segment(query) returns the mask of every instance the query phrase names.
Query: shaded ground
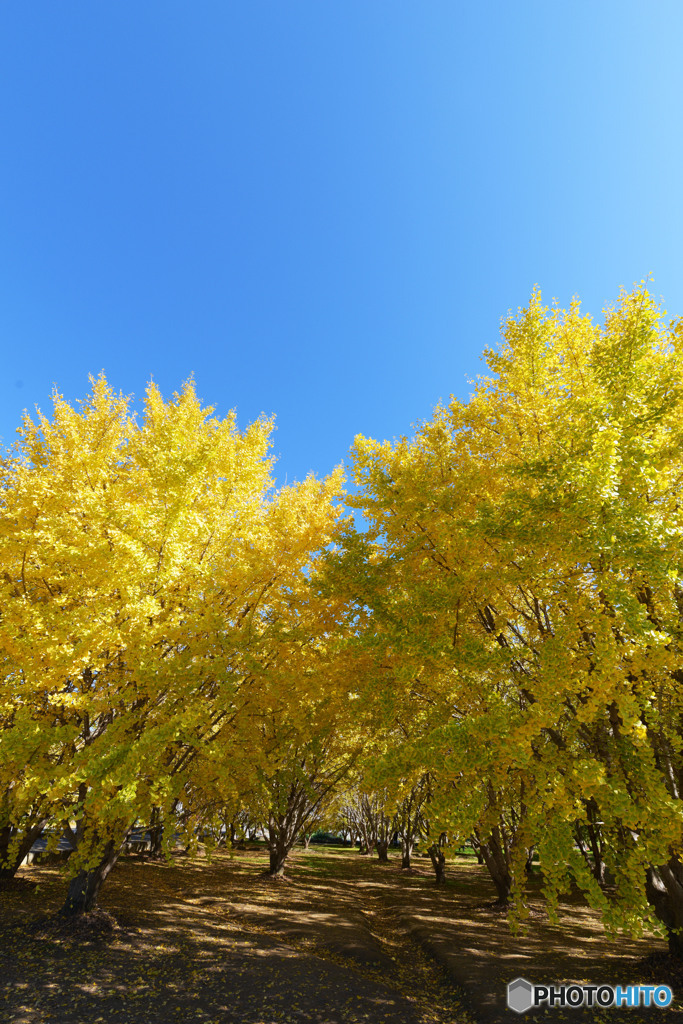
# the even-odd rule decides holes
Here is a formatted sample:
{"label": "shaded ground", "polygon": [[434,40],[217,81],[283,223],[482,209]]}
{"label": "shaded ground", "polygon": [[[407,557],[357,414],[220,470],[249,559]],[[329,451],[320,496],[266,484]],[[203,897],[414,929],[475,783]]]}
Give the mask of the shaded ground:
{"label": "shaded ground", "polygon": [[291,881],[273,882],[258,875],[267,862],[264,851],[218,855],[210,865],[203,861],[169,864],[128,859],[119,863],[102,892],[100,906],[117,920],[119,927],[109,930],[106,918],[95,927],[73,935],[47,916],[57,910],[64,897],[64,883],[57,868],[24,869],[23,877],[40,880],[39,888],[31,893],[25,885],[0,893],[0,977],[3,983],[0,1020],[20,1024],[96,1024],[167,1024],[176,1020],[248,1024],[348,1024],[391,1021],[397,1024],[467,1024],[453,987],[423,953],[411,953],[409,971],[372,934],[358,910],[344,914],[344,897],[331,907],[335,885],[320,878],[318,853],[294,858]]}
{"label": "shaded ground", "polygon": [[[286,882],[273,882],[258,874],[266,865],[265,850],[217,854],[212,861],[161,863],[129,858],[119,864],[103,890],[100,904],[119,924],[113,929],[105,916],[83,934],[71,934],[49,918],[64,898],[64,881],[56,867],[23,869],[23,878],[40,881],[37,891],[25,885],[0,893],[0,1020],[9,1024],[166,1024],[177,1020],[248,1024],[351,1024],[390,1021],[394,1024],[468,1024],[472,1021],[524,1020],[505,1008],[505,984],[519,974],[536,983],[563,980],[617,983],[666,981],[664,976],[649,978],[641,958],[665,946],[660,941],[608,943],[593,914],[578,902],[564,905],[562,928],[550,927],[539,904],[526,937],[513,938],[502,915],[487,908],[495,894],[483,869],[464,861],[449,866],[449,884],[437,889],[428,862],[417,860],[413,872],[401,872],[396,858],[385,867],[352,851],[297,850]],[[597,1012],[590,1020],[624,1021],[681,1019],[663,1011],[614,1010]],[[547,1019],[580,1021],[580,1011],[552,1010]]]}
{"label": "shaded ground", "polygon": [[596,914],[588,908],[580,895],[562,901],[558,926],[550,925],[540,893],[530,896],[531,916],[521,935],[512,935],[505,915],[493,907],[495,892],[485,868],[462,859],[448,865],[448,883],[442,888],[425,886],[421,878],[406,879],[400,889],[393,888],[382,896],[383,907],[446,969],[450,977],[465,991],[478,1019],[485,1021],[521,1020],[546,1015],[544,1010],[526,1013],[522,1018],[506,1009],[507,982],[521,976],[535,985],[563,983],[619,985],[669,983],[678,999],[671,1011],[624,1009],[589,1011],[556,1008],[547,1012],[551,1020],[592,1021],[650,1021],[681,1020],[683,969],[675,964],[673,978],[665,941],[651,937],[635,941],[623,936],[609,942]]}

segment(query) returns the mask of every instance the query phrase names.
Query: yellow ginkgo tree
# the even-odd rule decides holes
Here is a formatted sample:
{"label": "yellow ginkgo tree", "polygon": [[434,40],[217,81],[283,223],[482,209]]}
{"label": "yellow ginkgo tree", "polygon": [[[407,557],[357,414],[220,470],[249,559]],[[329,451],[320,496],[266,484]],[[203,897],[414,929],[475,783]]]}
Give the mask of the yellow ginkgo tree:
{"label": "yellow ginkgo tree", "polygon": [[[574,303],[568,311],[545,308],[536,290],[529,306],[505,322],[502,347],[486,354],[492,375],[479,381],[470,400],[440,407],[413,439],[389,444],[357,438],[354,449],[356,479],[362,490],[356,502],[369,520],[369,536],[351,540],[336,572],[355,580],[358,603],[373,611],[366,645],[391,680],[393,714],[403,716],[410,705],[434,719],[419,756],[451,794],[453,823],[464,839],[473,829],[507,876],[503,889],[519,888],[531,845],[539,848],[550,897],[573,876],[610,923],[637,931],[651,920],[651,907],[668,931],[671,948],[683,952],[683,803],[683,668],[682,647],[683,327],[666,323],[644,284],[622,298],[600,327]],[[577,846],[577,826],[599,827],[606,863],[616,879],[616,898],[608,900]]]}
{"label": "yellow ginkgo tree", "polygon": [[[337,525],[340,474],[274,492],[270,475],[270,421],[261,419],[239,432],[233,414],[220,421],[201,407],[191,383],[168,401],[150,384],[140,424],[101,376],[79,410],[56,395],[53,419],[25,420],[21,439],[3,477],[0,548],[3,593],[0,649],[4,666],[0,706],[5,728],[0,743],[1,808],[10,843],[3,859],[9,864],[39,816],[62,824],[72,837],[71,882],[64,913],[90,910],[134,823],[177,807],[199,754],[218,744],[227,749],[239,716],[259,700],[250,666],[271,648],[269,619],[273,608],[281,608],[290,584],[304,574],[316,551],[329,545]],[[236,738],[233,757],[247,757]]]}

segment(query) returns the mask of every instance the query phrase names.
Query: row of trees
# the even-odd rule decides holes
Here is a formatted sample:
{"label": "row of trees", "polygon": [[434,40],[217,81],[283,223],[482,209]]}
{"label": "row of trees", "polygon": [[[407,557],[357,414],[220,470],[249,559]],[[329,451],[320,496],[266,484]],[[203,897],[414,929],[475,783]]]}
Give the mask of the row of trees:
{"label": "row of trees", "polygon": [[280,830],[278,817],[283,785],[305,790],[305,804],[323,797],[352,761],[359,744],[357,725],[349,724],[338,648],[344,633],[344,614],[335,598],[323,598],[310,583],[316,555],[333,543],[339,534],[341,473],[273,492],[268,453],[271,423],[262,419],[240,433],[232,415],[221,422],[201,408],[191,384],[168,403],[150,386],[141,424],[100,377],[89,400],[77,411],[57,395],[53,420],[25,421],[17,451],[3,466],[0,542],[1,634],[0,864],[11,874],[47,822],[70,833],[74,849],[69,861],[72,878],[64,912],[89,910],[135,822],[179,818],[191,841],[207,808],[246,792],[271,806],[275,870],[280,870],[291,837]]}
{"label": "row of trees", "polygon": [[[669,931],[671,948],[683,952],[683,869],[681,864],[683,705],[682,647],[683,327],[679,321],[666,325],[644,286],[607,311],[604,328],[581,315],[577,302],[567,312],[543,307],[539,293],[505,325],[503,346],[486,357],[495,376],[480,381],[470,401],[439,408],[413,439],[390,444],[357,438],[354,453],[359,506],[369,520],[369,533],[347,538],[344,552],[335,559],[335,583],[372,612],[372,627],[353,641],[376,654],[363,696],[370,704],[381,691],[404,738],[402,756],[433,771],[439,782],[435,795],[442,826],[462,836],[474,835],[502,898],[520,891],[531,847],[539,851],[549,900],[575,879],[609,924],[639,931],[655,911]],[[615,897],[607,899],[603,886],[606,868],[615,881]]]}
{"label": "row of trees", "polygon": [[533,849],[539,852],[549,904],[574,880],[610,926],[638,933],[658,916],[675,951],[683,954],[682,806],[683,689],[682,630],[683,327],[666,323],[644,285],[595,323],[574,302],[568,311],[544,308],[539,293],[504,326],[502,347],[485,353],[493,376],[479,380],[469,403],[452,400],[411,438],[384,444],[358,437],[352,450],[357,493],[346,502],[364,514],[368,529],[358,533],[342,515],[340,472],[276,492],[270,487],[267,420],[239,432],[232,417],[220,422],[201,409],[191,386],[168,403],[151,387],[141,426],[101,378],[80,412],[57,398],[53,420],[26,421],[17,454],[4,465],[0,555],[3,576],[0,783],[0,857],[9,871],[46,820],[71,824],[75,846],[68,908],[86,909],[135,820],[180,819],[189,836],[233,807],[268,822],[272,872],[282,871],[290,846],[331,799],[380,854],[390,826],[404,836],[404,863],[418,834],[470,840],[489,869],[501,899],[524,915],[523,885]]}

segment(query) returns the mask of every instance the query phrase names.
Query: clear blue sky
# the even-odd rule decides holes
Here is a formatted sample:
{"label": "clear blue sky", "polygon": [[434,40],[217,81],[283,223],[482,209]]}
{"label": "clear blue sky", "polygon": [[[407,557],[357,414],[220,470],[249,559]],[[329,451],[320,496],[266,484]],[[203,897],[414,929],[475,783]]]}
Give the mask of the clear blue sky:
{"label": "clear blue sky", "polygon": [[381,438],[402,435],[451,393],[466,398],[485,346],[497,343],[501,315],[527,302],[534,283],[565,306],[575,293],[593,314],[650,271],[671,315],[683,313],[682,3],[626,0],[457,2],[381,0],[240,0],[3,1],[0,7],[0,332],[2,348],[0,436],[10,444],[24,408],[49,410],[53,383],[72,401],[88,392],[88,374],[104,370],[115,389],[141,396],[151,375],[168,395],[194,372],[199,395],[223,414],[234,407],[243,426],[262,412],[277,414],[278,479],[325,473],[344,458],[356,432]]}

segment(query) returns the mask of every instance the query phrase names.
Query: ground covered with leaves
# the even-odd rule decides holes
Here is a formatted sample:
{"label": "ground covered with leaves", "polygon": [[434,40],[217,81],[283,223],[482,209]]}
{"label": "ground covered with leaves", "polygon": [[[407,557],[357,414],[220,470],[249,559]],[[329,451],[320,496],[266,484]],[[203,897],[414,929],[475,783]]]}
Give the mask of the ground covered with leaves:
{"label": "ground covered with leaves", "polygon": [[[576,899],[563,905],[561,926],[548,924],[539,895],[525,936],[512,936],[503,916],[492,907],[493,890],[483,869],[463,859],[450,866],[447,885],[436,888],[428,862],[417,859],[411,872],[402,872],[395,857],[386,866],[352,851],[312,849],[292,855],[287,880],[276,882],[262,875],[267,858],[264,849],[216,853],[212,859],[161,861],[129,857],[120,861],[101,894],[99,912],[75,926],[55,917],[66,888],[58,867],[23,868],[19,882],[0,893],[0,977],[2,981],[0,1020],[13,1024],[171,1024],[176,1021],[252,1024],[354,1024],[390,1021],[394,1024],[457,1024],[520,1018],[505,1009],[505,983],[520,974],[535,982],[562,980],[620,983],[674,980],[661,940],[608,942],[594,915]],[[666,1011],[612,1010],[593,1015],[592,1020],[676,1019]],[[581,1020],[580,1012],[553,1010],[547,1018]]]}

